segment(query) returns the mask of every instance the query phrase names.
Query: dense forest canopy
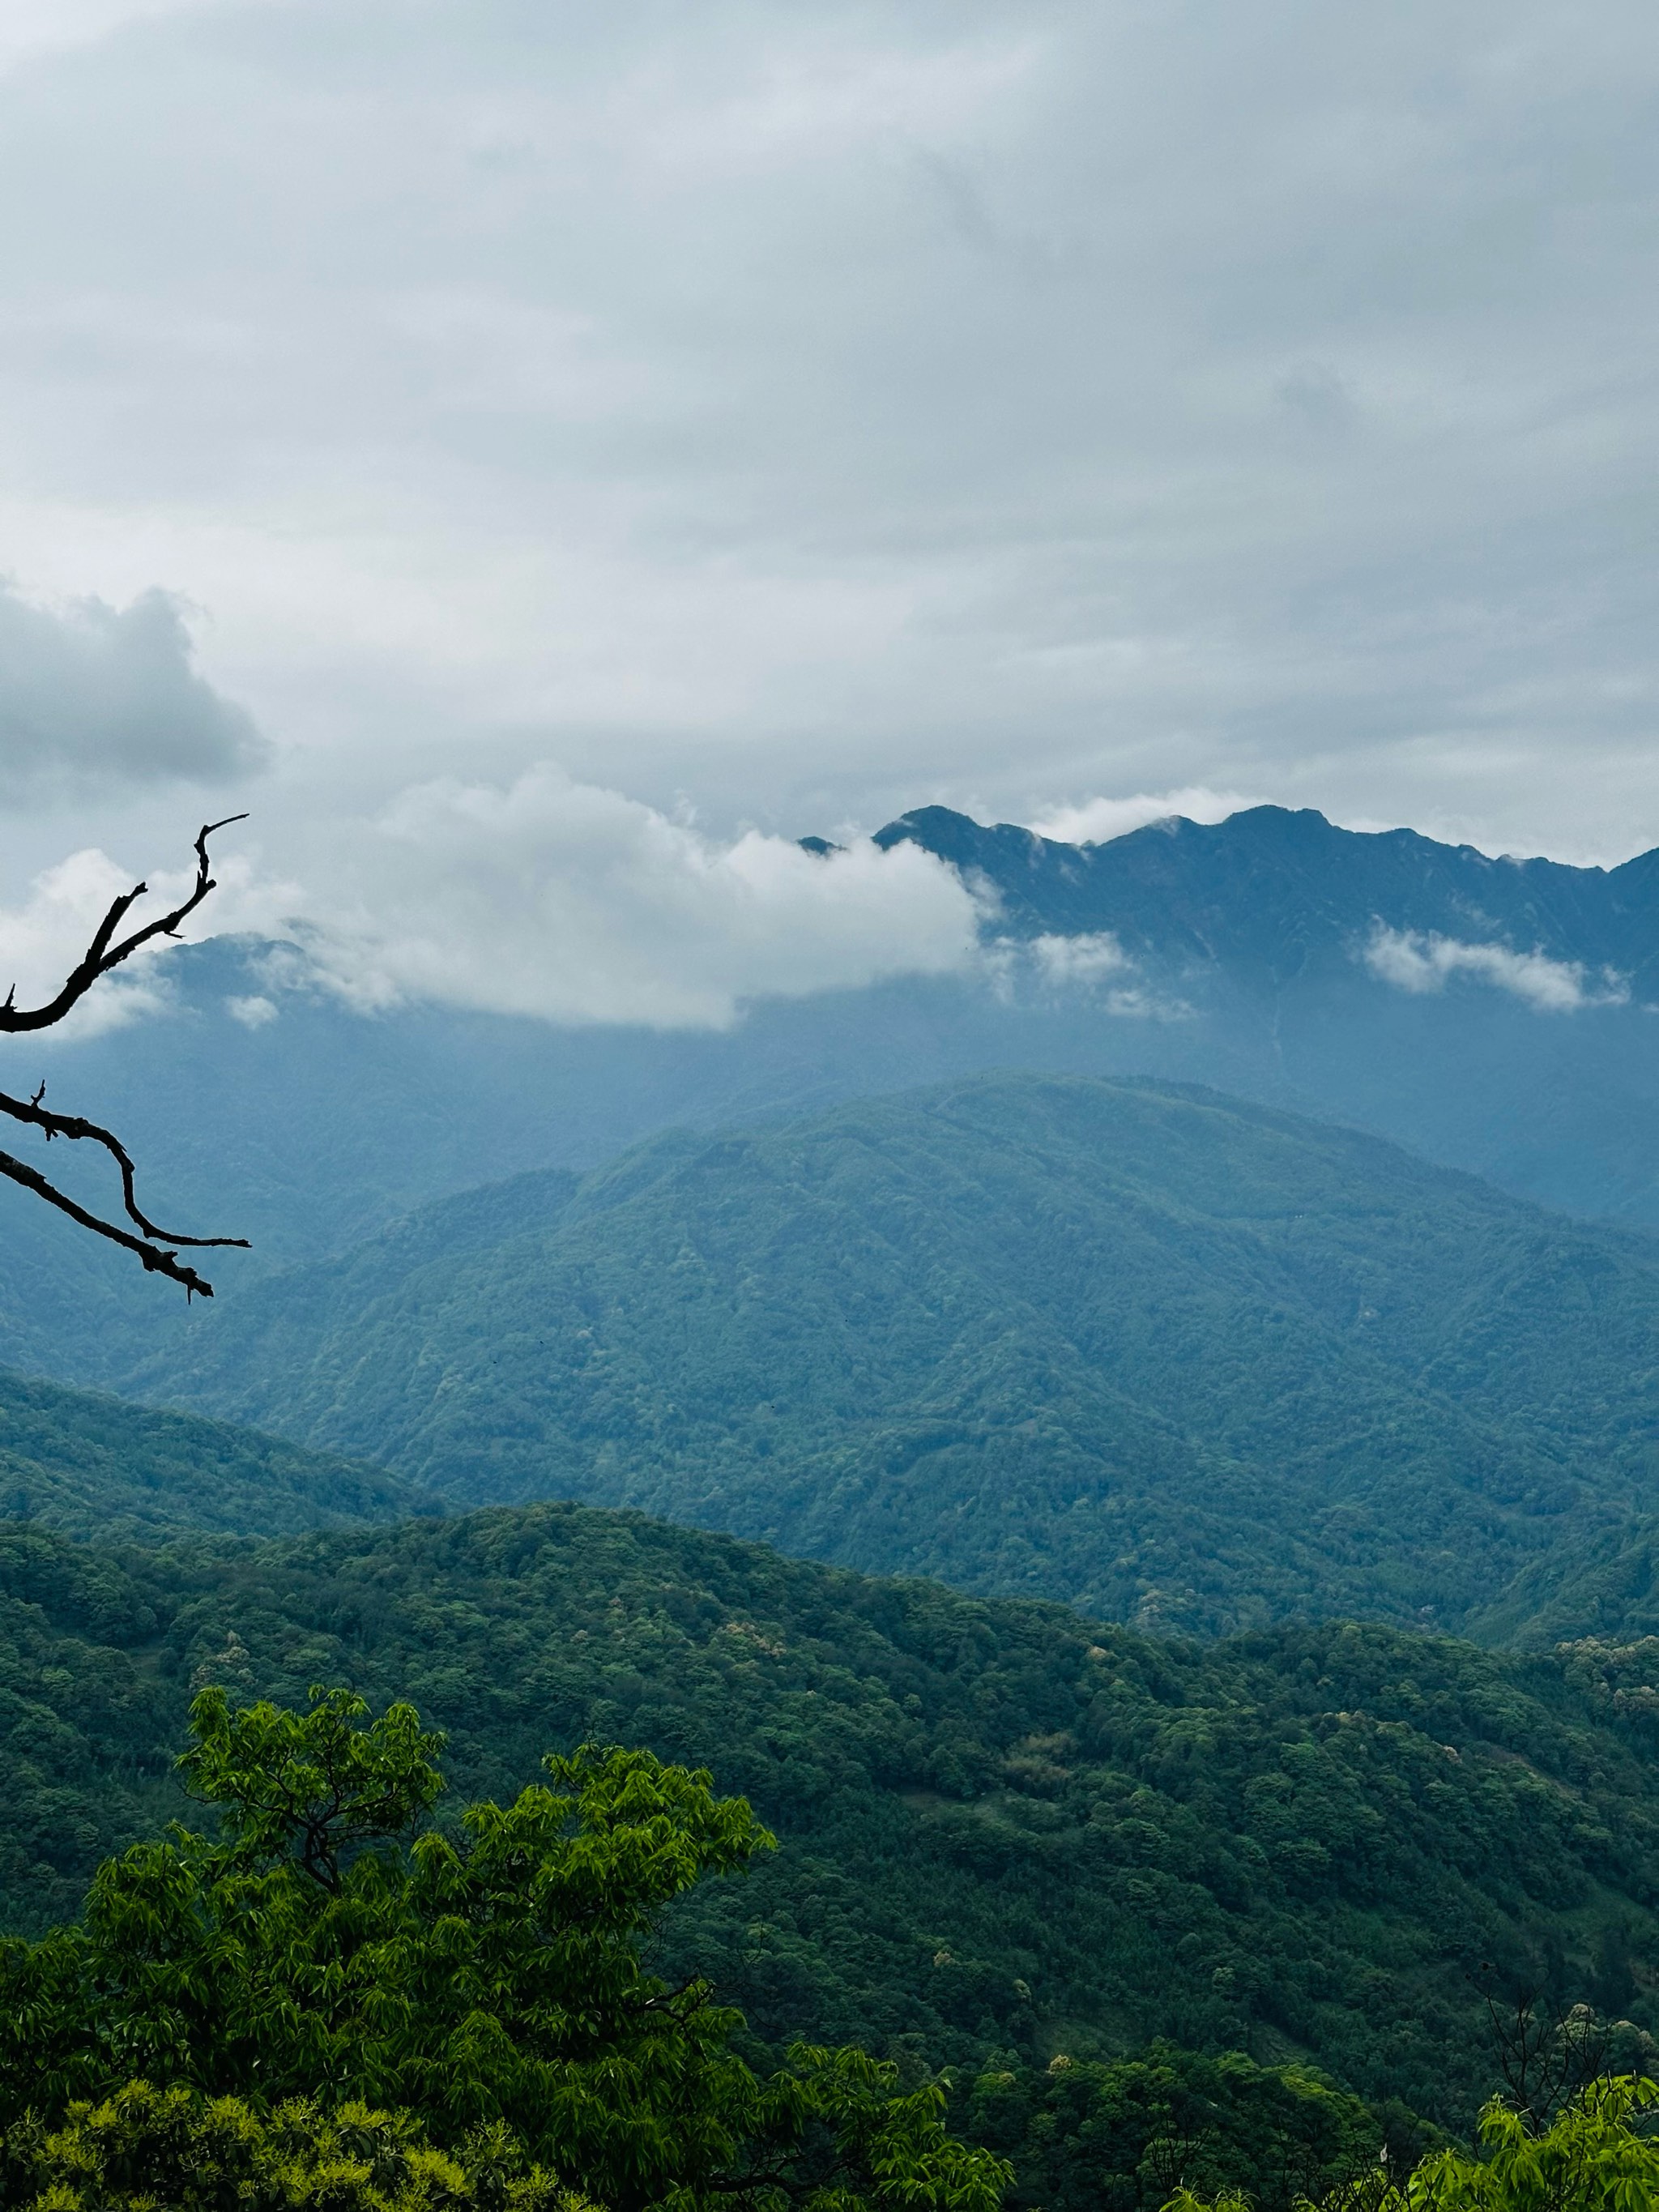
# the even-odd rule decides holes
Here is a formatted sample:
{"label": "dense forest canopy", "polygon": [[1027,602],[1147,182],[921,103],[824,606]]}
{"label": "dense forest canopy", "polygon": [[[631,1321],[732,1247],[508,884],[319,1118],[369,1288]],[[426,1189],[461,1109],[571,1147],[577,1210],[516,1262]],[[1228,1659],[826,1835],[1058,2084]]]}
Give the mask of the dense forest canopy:
{"label": "dense forest canopy", "polygon": [[179,1809],[169,1765],[194,1682],[299,1703],[313,1680],[349,1680],[377,1703],[407,1695],[447,1735],[456,1798],[514,1796],[546,1749],[614,1741],[711,1770],[720,1790],[748,1797],[781,1844],[741,1884],[715,1883],[671,1918],[665,1954],[705,1972],[745,2014],[753,2051],[774,2057],[796,2035],[937,2067],[1109,2061],[1161,2035],[1189,2049],[1315,2064],[1352,2091],[1465,2129],[1494,2083],[1480,1970],[1658,2029],[1651,1995],[1659,1949],[1659,1797],[1650,1740],[1656,1656],[1587,1648],[1522,1659],[1376,1626],[1289,1627],[1209,1648],[1154,1643],[1044,1605],[965,1599],[930,1584],[873,1580],[629,1516],[551,1504],[251,1546],[209,1541],[116,1557],[23,1529],[0,1541],[6,1646],[3,1892],[11,1926],[32,1931],[72,1916],[96,1860]]}

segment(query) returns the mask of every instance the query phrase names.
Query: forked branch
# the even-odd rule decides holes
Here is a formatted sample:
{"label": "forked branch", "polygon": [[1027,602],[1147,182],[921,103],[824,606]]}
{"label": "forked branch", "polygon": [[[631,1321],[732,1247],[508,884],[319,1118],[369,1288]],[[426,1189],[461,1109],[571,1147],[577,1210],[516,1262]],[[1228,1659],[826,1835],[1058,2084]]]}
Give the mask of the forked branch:
{"label": "forked branch", "polygon": [[[82,1226],[134,1253],[146,1269],[178,1281],[190,1295],[213,1296],[212,1287],[192,1266],[179,1261],[178,1249],[246,1248],[247,1239],[229,1237],[197,1237],[165,1231],[147,1217],[137,1203],[134,1163],[114,1133],[81,1116],[61,1115],[44,1106],[45,1082],[27,1099],[0,1091],[0,1114],[40,1131],[46,1139],[93,1143],[114,1160],[121,1177],[124,1211],[132,1228],[100,1218],[61,1191],[34,1167],[0,1150],[0,1175],[43,1198]],[[198,872],[188,896],[173,909],[123,935],[121,926],[149,887],[143,882],[113,901],[82,957],[56,995],[40,1008],[17,1009],[15,985],[0,1007],[0,1033],[25,1033],[46,1029],[62,1021],[98,981],[158,937],[179,937],[181,925],[216,886],[210,868],[208,841],[216,831],[246,817],[239,815],[203,826],[195,842]]]}
{"label": "forked branch", "polygon": [[247,817],[241,813],[202,827],[194,845],[198,864],[195,883],[180,905],[121,938],[118,933],[134,904],[148,893],[148,884],[142,882],[113,901],[85,953],[54,998],[39,1009],[16,1009],[15,984],[0,1009],[0,1033],[21,1033],[43,1030],[61,1022],[97,981],[128,959],[132,954],[160,936],[178,937],[180,925],[217,886],[210,873],[207,840],[219,830]]}

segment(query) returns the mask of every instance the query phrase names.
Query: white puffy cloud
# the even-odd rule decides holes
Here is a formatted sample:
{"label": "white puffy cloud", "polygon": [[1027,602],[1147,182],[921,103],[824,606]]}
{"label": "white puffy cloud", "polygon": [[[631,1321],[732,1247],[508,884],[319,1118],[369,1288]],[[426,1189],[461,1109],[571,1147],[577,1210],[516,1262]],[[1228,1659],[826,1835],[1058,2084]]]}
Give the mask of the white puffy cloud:
{"label": "white puffy cloud", "polygon": [[1501,945],[1464,941],[1438,934],[1395,930],[1377,923],[1363,951],[1364,963],[1378,979],[1414,994],[1442,991],[1453,976],[1466,975],[1510,993],[1540,1012],[1570,1013],[1586,1007],[1626,1004],[1630,997],[1627,982],[1608,969],[1593,973],[1581,963],[1556,960],[1536,950],[1522,953]]}
{"label": "white puffy cloud", "polygon": [[[1086,1000],[1091,1010],[1115,1018],[1177,1021],[1190,1018],[1190,1006],[1151,981],[1111,932],[1064,934],[1044,933],[1030,939],[989,935],[982,941],[977,965],[994,997],[1007,1005],[1071,999]],[[985,900],[981,908],[988,921],[995,922],[995,903]]]}
{"label": "white puffy cloud", "polygon": [[1179,816],[1195,822],[1214,823],[1256,802],[1237,793],[1213,791],[1205,787],[1188,787],[1158,794],[1140,793],[1121,798],[1098,796],[1079,802],[1053,805],[1026,824],[1038,835],[1063,843],[1081,844],[1105,842],[1157,821]]}
{"label": "white puffy cloud", "polygon": [[79,791],[177,781],[219,784],[261,766],[266,750],[247,713],[216,692],[193,667],[191,641],[179,603],[159,589],[144,592],[121,610],[94,598],[58,611],[33,604],[0,584],[0,791],[14,800],[52,800]]}
{"label": "white puffy cloud", "polygon": [[[53,998],[81,957],[114,900],[144,882],[148,891],[130,911],[123,927],[129,931],[184,901],[195,880],[194,860],[143,876],[100,848],[86,847],[38,873],[15,902],[0,906],[0,998],[11,988],[19,1006],[41,1005]],[[30,1054],[168,1011],[175,1003],[165,966],[171,939],[159,937],[93,987],[62,1024],[4,1042],[8,1053]],[[279,927],[303,900],[295,884],[261,874],[254,858],[246,850],[225,849],[226,834],[222,832],[212,855],[216,890],[185,928],[191,938],[239,929],[262,934]]]}
{"label": "white puffy cloud", "polygon": [[1043,933],[1030,941],[1029,951],[1044,981],[1057,986],[1070,984],[1095,985],[1109,975],[1122,975],[1132,964],[1117,939],[1110,932],[1067,935]]}
{"label": "white puffy cloud", "polygon": [[311,977],[365,1011],[416,1000],[574,1023],[641,1023],[665,1027],[726,1027],[746,1000],[859,986],[901,973],[934,974],[967,968],[975,957],[977,908],[953,871],[909,843],[886,852],[863,840],[821,858],[791,841],[753,831],[718,839],[640,802],[540,766],[505,787],[447,780],[413,787],[339,846],[313,878],[297,916]]}

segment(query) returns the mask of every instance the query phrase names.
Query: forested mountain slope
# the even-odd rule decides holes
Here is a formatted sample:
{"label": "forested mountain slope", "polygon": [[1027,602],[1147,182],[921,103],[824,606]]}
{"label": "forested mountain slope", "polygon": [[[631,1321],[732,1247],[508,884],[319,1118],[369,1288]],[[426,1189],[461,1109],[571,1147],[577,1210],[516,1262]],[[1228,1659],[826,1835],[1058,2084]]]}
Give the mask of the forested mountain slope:
{"label": "forested mountain slope", "polygon": [[714,1885],[676,1929],[670,1962],[709,1970],[767,2043],[799,2032],[935,2063],[1035,2063],[1125,2049],[1162,2032],[1194,2048],[1313,2059],[1355,2087],[1463,2126],[1492,2078],[1477,1975],[1593,2002],[1652,2028],[1659,1945],[1659,1805],[1651,1656],[1613,1676],[1595,1651],[1523,1660],[1380,1627],[1285,1628],[1210,1648],[1153,1643],[1046,1606],[970,1600],[927,1584],[873,1581],[635,1516],[547,1505],[241,1547],[204,1542],[118,1559],[29,1528],[0,1532],[1,1900],[14,1928],[72,1912],[94,1860],[176,1808],[167,1771],[193,1683],[302,1702],[310,1681],[353,1681],[376,1702],[406,1694],[450,1735],[455,1799],[516,1792],[545,1747],[588,1738],[646,1743],[750,1796],[782,1844],[747,1880]]}
{"label": "forested mountain slope", "polygon": [[0,1370],[0,1522],[25,1521],[87,1539],[152,1540],[190,1530],[269,1536],[349,1521],[389,1521],[432,1506],[414,1486],[383,1469],[320,1454],[221,1422],[138,1407],[105,1395],[78,1392]]}
{"label": "forested mountain slope", "polygon": [[579,1183],[531,1178],[422,1217],[340,1261],[265,1281],[227,1310],[200,1316],[142,1379],[146,1393],[283,1431],[313,1446],[374,1457],[459,1503],[561,1495],[629,1504],[872,1571],[933,1572],[962,1588],[1061,1597],[1107,1616],[1212,1632],[1309,1610],[1454,1625],[1475,1621],[1533,1562],[1546,1586],[1571,1554],[1659,1498],[1659,1251],[1644,1240],[1557,1218],[1374,1140],[1208,1095],[1145,1085],[1006,1075],[723,1136],[659,1139]]}

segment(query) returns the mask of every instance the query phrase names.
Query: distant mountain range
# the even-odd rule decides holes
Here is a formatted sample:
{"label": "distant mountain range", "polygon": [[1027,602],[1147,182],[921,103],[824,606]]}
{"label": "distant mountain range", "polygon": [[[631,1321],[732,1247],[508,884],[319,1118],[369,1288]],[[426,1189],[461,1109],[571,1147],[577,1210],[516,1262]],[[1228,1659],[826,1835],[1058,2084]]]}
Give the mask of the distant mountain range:
{"label": "distant mountain range", "polygon": [[1577,971],[1580,995],[1623,1003],[1659,992],[1659,850],[1608,871],[1539,859],[1492,858],[1469,846],[1449,847],[1405,829],[1377,833],[1344,830],[1316,811],[1265,805],[1243,811],[1214,825],[1173,817],[1097,845],[1069,846],[1009,823],[988,828],[943,806],[915,810],[876,833],[881,847],[912,841],[993,890],[996,928],[1020,937],[1111,932],[1129,953],[1191,973],[1210,968],[1270,994],[1318,975],[1350,978],[1379,932],[1534,956]]}
{"label": "distant mountain range", "polygon": [[[4,1040],[0,1074],[112,1121],[129,1135],[161,1218],[251,1235],[256,1253],[218,1263],[222,1293],[258,1270],[345,1246],[431,1199],[532,1168],[592,1169],[627,1143],[669,1127],[718,1127],[998,1067],[1184,1079],[1382,1133],[1520,1194],[1577,1212],[1659,1226],[1659,854],[1611,871],[1492,859],[1402,830],[1372,836],[1335,829],[1317,814],[1259,807],[1210,827],[1174,820],[1095,846],[1072,847],[932,807],[887,825],[878,842],[918,841],[960,871],[984,904],[982,960],[972,974],[754,1004],[731,1033],[578,1028],[417,1007],[365,1019],[310,986],[291,951],[234,939],[179,949],[161,966],[172,1011],[82,1041]],[[25,1200],[0,1193],[0,1231],[21,1262],[0,1285],[0,1358],[88,1381],[117,1370],[156,1310],[155,1292]]]}

